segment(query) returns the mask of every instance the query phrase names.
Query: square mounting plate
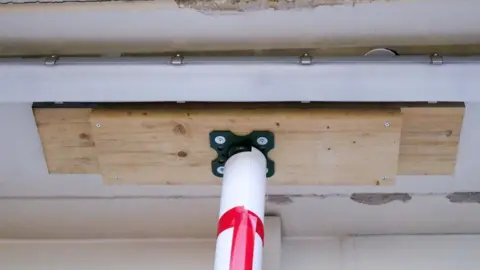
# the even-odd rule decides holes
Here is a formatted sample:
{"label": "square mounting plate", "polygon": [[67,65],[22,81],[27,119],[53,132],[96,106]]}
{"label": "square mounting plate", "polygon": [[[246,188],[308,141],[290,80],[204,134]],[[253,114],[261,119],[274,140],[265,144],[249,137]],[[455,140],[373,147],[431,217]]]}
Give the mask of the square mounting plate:
{"label": "square mounting plate", "polygon": [[210,134],[210,145],[217,153],[217,158],[212,161],[212,173],[218,177],[222,177],[225,164],[228,159],[235,154],[240,152],[249,151],[254,147],[264,154],[267,161],[267,177],[273,176],[275,172],[275,163],[268,156],[269,151],[274,148],[274,134],[269,131],[254,131],[247,135],[241,136],[237,135],[230,131],[212,131]]}

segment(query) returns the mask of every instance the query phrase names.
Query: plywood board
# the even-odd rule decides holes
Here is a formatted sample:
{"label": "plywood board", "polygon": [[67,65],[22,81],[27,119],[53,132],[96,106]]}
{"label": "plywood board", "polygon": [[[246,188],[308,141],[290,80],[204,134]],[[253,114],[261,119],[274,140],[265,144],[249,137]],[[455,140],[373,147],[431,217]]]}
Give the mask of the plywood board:
{"label": "plywood board", "polygon": [[[402,126],[398,164],[398,175],[451,175],[454,171],[464,112],[464,107],[440,107],[436,106],[424,107],[404,107],[410,104],[399,104],[394,108],[402,108]],[[43,146],[46,162],[50,173],[59,174],[73,174],[77,173],[100,174],[101,172],[98,166],[95,142],[92,132],[90,115],[92,110],[88,108],[35,108],[34,111],[40,137]],[[208,118],[215,122],[215,113],[225,110],[220,108],[217,110],[208,109],[205,113],[214,115]],[[189,153],[179,151],[171,158],[178,159]],[[171,114],[173,107],[179,107],[174,105],[166,113]],[[308,107],[301,106],[307,115]],[[115,183],[121,183],[121,180],[114,177]],[[246,110],[237,110],[241,116]],[[274,131],[282,126],[277,127],[275,122]],[[284,126],[282,132],[288,132]],[[123,109],[127,111],[130,104]],[[230,120],[236,121],[238,116]]]}
{"label": "plywood board", "polygon": [[464,111],[464,107],[452,108],[443,108],[434,107],[430,108],[402,108],[403,118],[403,123],[399,163],[399,174],[412,175],[446,175],[453,174],[457,157],[457,153],[463,119]]}
{"label": "plywood board", "polygon": [[89,118],[91,109],[65,109],[51,108],[49,109],[34,109],[35,118],[39,135],[40,136],[48,169],[50,173],[67,174],[75,174],[94,173],[98,172],[98,165],[95,150],[95,145],[90,132],[90,125]]}
{"label": "plywood board", "polygon": [[269,155],[276,163],[276,174],[269,180],[269,184],[288,185],[376,185],[391,184],[397,174],[397,168],[402,120],[399,109],[381,109],[267,108],[243,109],[217,108],[180,109],[173,108],[135,109],[103,109],[93,110],[90,118],[100,170],[105,180],[110,183],[149,184],[164,184],[168,185],[189,184],[220,184],[220,179],[212,175],[210,165],[216,154],[209,146],[209,132],[213,130],[231,130],[239,134],[245,134],[255,130],[270,130],[274,132],[276,145]]}

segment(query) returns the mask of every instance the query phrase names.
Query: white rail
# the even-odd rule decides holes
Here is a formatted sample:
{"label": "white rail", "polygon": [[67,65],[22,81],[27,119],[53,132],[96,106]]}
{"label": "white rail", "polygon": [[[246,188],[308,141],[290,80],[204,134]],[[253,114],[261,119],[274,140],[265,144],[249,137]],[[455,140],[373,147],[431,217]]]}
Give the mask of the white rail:
{"label": "white rail", "polygon": [[45,101],[92,102],[178,101],[185,102],[205,101],[218,102],[226,101],[247,102],[290,101],[464,101],[472,102],[480,101],[480,93],[478,89],[480,82],[480,57],[403,56],[373,57],[313,58],[309,56],[295,57],[186,57],[177,56],[153,58],[66,58],[28,59],[0,59],[0,102],[40,102]]}

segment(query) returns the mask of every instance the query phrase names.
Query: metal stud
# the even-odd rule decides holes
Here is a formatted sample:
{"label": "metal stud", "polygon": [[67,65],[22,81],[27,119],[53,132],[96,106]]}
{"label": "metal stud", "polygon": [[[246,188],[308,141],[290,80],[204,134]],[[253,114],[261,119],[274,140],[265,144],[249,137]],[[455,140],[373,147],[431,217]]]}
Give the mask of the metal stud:
{"label": "metal stud", "polygon": [[45,60],[44,64],[48,66],[52,66],[55,65],[59,58],[57,57],[59,56],[53,55],[48,57]]}
{"label": "metal stud", "polygon": [[256,138],[258,139],[256,140],[258,144],[262,146],[267,144],[268,143],[268,139],[265,137],[258,137],[260,138]]}
{"label": "metal stud", "polygon": [[214,139],[214,141],[218,144],[224,144],[226,142],[226,138],[223,136],[216,136]]}
{"label": "metal stud", "polygon": [[308,65],[312,64],[313,60],[313,57],[306,53],[301,56],[300,55],[299,62],[302,65]]}
{"label": "metal stud", "polygon": [[443,57],[440,55],[436,53],[435,53],[430,56],[430,58],[431,62],[429,62],[433,65],[442,65],[443,63]]}

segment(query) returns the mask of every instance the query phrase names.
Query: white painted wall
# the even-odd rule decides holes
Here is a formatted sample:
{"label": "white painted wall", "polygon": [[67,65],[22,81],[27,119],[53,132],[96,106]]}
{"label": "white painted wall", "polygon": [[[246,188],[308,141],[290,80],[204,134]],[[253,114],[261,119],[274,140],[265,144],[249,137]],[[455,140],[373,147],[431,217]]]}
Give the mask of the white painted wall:
{"label": "white painted wall", "polygon": [[[432,236],[392,236],[306,239],[284,239],[281,260],[283,265],[276,269],[289,270],[379,270],[383,269],[398,270],[423,270],[427,269],[444,270],[477,270],[480,264],[480,235]],[[123,270],[153,270],[164,269],[193,270],[211,270],[213,266],[214,240],[123,240],[31,241],[2,240],[0,244],[0,261],[2,270],[104,270],[108,269]]]}
{"label": "white painted wall", "polygon": [[354,260],[358,270],[377,269],[402,270],[407,269],[411,270],[430,269],[441,270],[454,269],[471,270],[478,269],[480,262],[480,236],[464,235],[462,236],[411,236],[397,237],[393,236],[377,237],[363,237],[354,241],[355,249]]}

